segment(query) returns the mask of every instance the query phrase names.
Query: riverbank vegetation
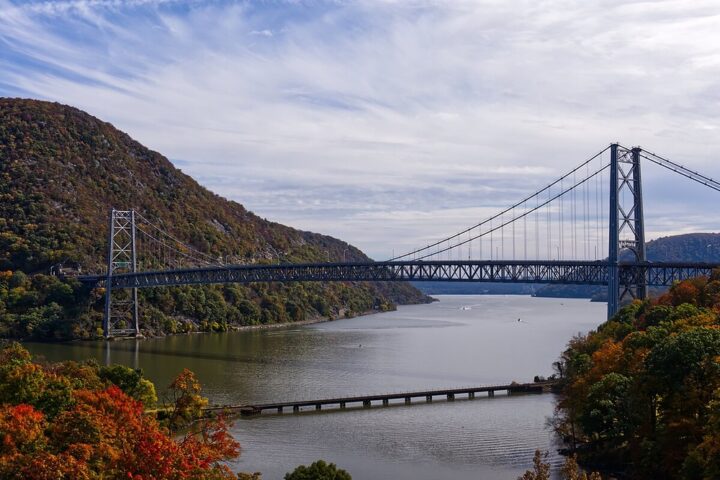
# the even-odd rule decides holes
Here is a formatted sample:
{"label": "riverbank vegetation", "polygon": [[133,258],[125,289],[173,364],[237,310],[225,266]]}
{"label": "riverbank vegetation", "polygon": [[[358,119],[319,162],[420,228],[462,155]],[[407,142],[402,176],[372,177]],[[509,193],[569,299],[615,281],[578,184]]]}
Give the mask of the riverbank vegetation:
{"label": "riverbank vegetation", "polygon": [[623,473],[637,479],[720,479],[720,270],[709,278],[700,278],[677,283],[665,294],[653,300],[633,302],[591,333],[574,337],[555,366],[562,380],[561,393],[554,422],[556,429],[585,465]]}

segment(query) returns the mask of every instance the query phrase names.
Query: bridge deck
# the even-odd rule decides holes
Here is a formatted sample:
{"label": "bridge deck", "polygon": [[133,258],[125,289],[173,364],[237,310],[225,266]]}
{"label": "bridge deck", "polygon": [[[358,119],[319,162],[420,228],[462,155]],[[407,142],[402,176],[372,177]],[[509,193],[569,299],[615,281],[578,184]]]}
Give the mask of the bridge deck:
{"label": "bridge deck", "polygon": [[[677,281],[700,276],[708,276],[720,264],[644,262],[624,263],[614,267],[603,261],[401,261],[394,262],[314,263],[309,264],[239,265],[213,266],[199,268],[117,274],[112,276],[112,288],[145,288],[162,286],[231,283],[318,281],[431,281],[466,282],[542,283],[597,285],[607,285],[610,268],[618,268],[621,285],[642,283],[649,286],[668,286]],[[105,281],[107,277],[102,275],[87,275],[78,277],[81,281],[92,284],[98,284]]]}
{"label": "bridge deck", "polygon": [[382,406],[387,406],[391,400],[404,400],[406,404],[411,404],[413,399],[422,398],[427,402],[432,402],[434,397],[444,397],[449,401],[453,401],[457,395],[465,395],[470,399],[474,398],[477,393],[486,393],[492,397],[496,391],[505,391],[509,393],[541,393],[550,391],[557,382],[536,382],[531,383],[483,386],[395,393],[360,396],[329,398],[324,399],[292,401],[246,405],[210,407],[203,410],[209,414],[222,412],[239,413],[246,416],[259,414],[267,410],[273,410],[281,413],[287,408],[292,408],[293,412],[299,412],[302,407],[313,407],[317,410],[321,410],[323,406],[335,405],[344,410],[348,404],[357,404],[370,408],[374,402],[382,402]]}

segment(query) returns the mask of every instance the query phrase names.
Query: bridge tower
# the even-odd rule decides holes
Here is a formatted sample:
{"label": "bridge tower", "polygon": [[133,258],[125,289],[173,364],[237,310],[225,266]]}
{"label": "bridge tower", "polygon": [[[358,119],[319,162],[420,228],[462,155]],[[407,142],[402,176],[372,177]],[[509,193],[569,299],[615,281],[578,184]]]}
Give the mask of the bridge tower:
{"label": "bridge tower", "polygon": [[105,305],[103,324],[103,334],[106,339],[119,336],[140,336],[138,317],[138,299],[137,288],[126,290],[112,291],[112,276],[119,273],[135,273],[137,267],[136,244],[135,211],[131,210],[127,211],[111,209],[110,218],[108,244],[108,262],[106,282]]}
{"label": "bridge tower", "polygon": [[645,240],[640,159],[641,148],[626,149],[613,143],[610,148],[611,153],[610,172],[610,186],[608,280],[608,318],[612,317],[618,310],[624,298],[645,299],[647,294],[647,288],[644,269],[634,269],[638,273],[631,277],[621,278],[619,273],[620,253],[624,251],[631,253],[633,262],[646,262]]}

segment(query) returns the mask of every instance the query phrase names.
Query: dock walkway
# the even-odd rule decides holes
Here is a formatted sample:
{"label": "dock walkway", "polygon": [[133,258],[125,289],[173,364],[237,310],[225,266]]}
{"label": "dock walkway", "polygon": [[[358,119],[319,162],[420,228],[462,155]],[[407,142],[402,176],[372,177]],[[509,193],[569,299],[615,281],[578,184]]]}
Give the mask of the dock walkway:
{"label": "dock walkway", "polygon": [[459,397],[474,399],[477,393],[485,393],[489,397],[494,397],[496,392],[504,390],[507,394],[530,393],[543,393],[550,392],[557,382],[535,382],[531,383],[514,383],[503,385],[484,386],[397,393],[392,393],[362,396],[342,397],[312,400],[289,401],[249,405],[237,405],[210,407],[204,408],[205,412],[211,415],[219,412],[238,413],[244,416],[258,415],[265,411],[273,411],[281,413],[290,408],[294,412],[300,412],[303,407],[312,407],[316,410],[320,410],[324,407],[333,405],[343,409],[352,404],[368,408],[373,406],[373,402],[379,403],[383,406],[389,406],[391,400],[404,400],[405,404],[410,405],[414,399],[423,399],[428,404],[438,397],[444,398],[448,401],[452,401]]}

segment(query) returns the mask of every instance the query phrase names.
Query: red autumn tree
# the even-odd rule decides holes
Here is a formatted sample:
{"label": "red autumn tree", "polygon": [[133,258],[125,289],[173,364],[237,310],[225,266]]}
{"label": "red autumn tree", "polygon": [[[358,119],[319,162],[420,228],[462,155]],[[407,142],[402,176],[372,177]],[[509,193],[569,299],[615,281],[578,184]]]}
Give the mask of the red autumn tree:
{"label": "red autumn tree", "polygon": [[[229,433],[224,419],[206,420],[198,419],[199,408],[203,405],[199,384],[191,372],[185,370],[172,385],[182,391],[173,410],[184,412],[183,420],[195,420],[185,435],[178,439],[153,416],[145,413],[143,404],[130,396],[116,385],[104,383],[97,374],[98,366],[70,364],[64,366],[35,364],[21,346],[13,345],[0,354],[0,377],[4,377],[0,408],[0,478],[42,480],[106,478],[139,480],[228,479],[237,478],[223,462],[238,457],[240,446]],[[65,399],[65,386],[70,395]]]}

